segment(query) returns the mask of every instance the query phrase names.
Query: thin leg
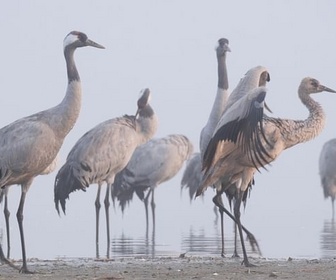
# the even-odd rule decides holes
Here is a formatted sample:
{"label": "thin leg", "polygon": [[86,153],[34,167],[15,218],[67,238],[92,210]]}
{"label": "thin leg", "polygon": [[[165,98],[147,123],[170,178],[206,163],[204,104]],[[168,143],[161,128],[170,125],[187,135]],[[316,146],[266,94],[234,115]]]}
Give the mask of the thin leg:
{"label": "thin leg", "polygon": [[100,201],[101,184],[98,184],[98,187],[97,194],[95,202],[96,218],[96,258],[99,258],[99,215],[101,206]]}
{"label": "thin leg", "polygon": [[218,213],[219,209],[215,204],[213,210],[215,214],[215,216],[214,225],[217,226],[218,222]]}
{"label": "thin leg", "polygon": [[237,225],[234,221],[234,252],[232,257],[237,258],[239,258],[239,256],[237,248],[238,244],[237,231]]}
{"label": "thin leg", "polygon": [[23,263],[21,268],[20,271],[22,273],[28,274],[29,273],[33,273],[29,271],[27,267],[26,255],[25,244],[24,236],[23,223],[23,212],[26,195],[27,192],[31,183],[30,181],[30,184],[24,185],[21,186],[21,197],[17,213],[17,219],[19,227],[20,235],[21,239],[22,255],[22,259]]}
{"label": "thin leg", "polygon": [[152,214],[153,225],[152,232],[152,258],[154,258],[155,254],[155,227],[156,229],[155,222],[155,208],[156,206],[154,200],[154,187],[152,190],[151,204]]}
{"label": "thin leg", "polygon": [[334,200],[332,197],[332,218],[334,221],[334,216],[335,212],[334,207]]}
{"label": "thin leg", "polygon": [[236,223],[238,227],[238,231],[240,236],[242,249],[243,253],[243,258],[244,258],[243,262],[246,267],[250,267],[253,266],[249,261],[248,259],[244,241],[243,236],[242,227],[240,219],[240,207],[242,199],[242,193],[239,191],[238,190],[234,207],[234,214],[236,219]]}
{"label": "thin leg", "polygon": [[151,202],[152,216],[153,224],[153,233],[155,230],[155,208],[156,206],[154,200],[154,187],[152,190],[152,194],[151,199],[152,197]]}
{"label": "thin leg", "polygon": [[214,198],[213,197],[213,201],[215,205],[219,204],[223,207],[222,208],[218,208],[220,214],[221,222],[221,239],[222,247],[221,256],[224,257],[225,257],[225,253],[224,236],[224,219],[223,215],[224,211],[221,209],[224,208],[224,207],[221,194],[220,192],[217,192]]}
{"label": "thin leg", "polygon": [[111,186],[110,184],[107,184],[106,193],[104,201],[105,208],[106,220],[107,239],[107,259],[111,258],[110,257],[110,230],[109,213],[109,209],[110,205],[109,198],[109,194]]}
{"label": "thin leg", "polygon": [[9,190],[6,190],[4,205],[4,212],[6,228],[7,242],[7,259],[11,258],[10,257],[10,227],[9,223],[10,211],[8,209],[8,202],[7,191]]}
{"label": "thin leg", "polygon": [[16,266],[6,258],[3,252],[1,244],[0,245],[0,262],[4,264],[6,264],[10,266],[15,269],[20,270],[20,268]]}
{"label": "thin leg", "polygon": [[[256,251],[256,247],[258,252],[260,254],[261,254],[261,250],[260,249],[257,241],[253,234],[249,231],[242,225],[242,230],[247,234],[247,238],[249,241],[253,251]],[[226,208],[214,201],[214,202],[219,209],[223,210],[223,212],[229,216],[235,223],[237,223],[236,219]]]}
{"label": "thin leg", "polygon": [[149,196],[151,192],[151,190],[150,188],[147,194],[144,199],[145,212],[146,218],[146,237],[148,237],[149,222],[148,221],[148,202]]}

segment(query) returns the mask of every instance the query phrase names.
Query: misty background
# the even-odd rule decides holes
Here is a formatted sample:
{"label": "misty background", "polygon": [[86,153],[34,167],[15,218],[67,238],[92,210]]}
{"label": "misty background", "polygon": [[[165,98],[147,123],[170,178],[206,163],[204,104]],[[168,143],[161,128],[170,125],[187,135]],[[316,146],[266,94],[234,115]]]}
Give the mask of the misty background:
{"label": "misty background", "polygon": [[[72,193],[67,204],[67,215],[59,217],[54,207],[53,188],[55,175],[75,142],[87,131],[100,122],[126,114],[135,114],[138,95],[141,89],[148,87],[152,93],[152,106],[159,118],[159,128],[155,137],[162,137],[174,133],[184,134],[192,141],[197,152],[200,131],[207,121],[217,89],[217,64],[215,50],[217,40],[222,37],[228,38],[231,52],[227,54],[227,62],[230,90],[234,89],[240,79],[250,68],[260,65],[267,67],[271,76],[266,101],[276,117],[296,119],[306,119],[308,112],[298,99],[297,89],[303,77],[311,76],[330,88],[336,89],[336,32],[335,1],[306,0],[290,1],[190,1],[149,1],[91,1],[87,0],[65,1],[3,1],[0,12],[1,56],[0,92],[1,96],[1,127],[20,118],[54,106],[63,99],[67,83],[63,52],[63,39],[72,30],[83,31],[91,39],[105,46],[105,50],[90,48],[77,49],[75,59],[82,82],[83,95],[81,112],[76,124],[65,140],[60,152],[60,162],[56,171],[48,175],[36,177],[28,193],[24,211],[24,226],[28,258],[95,257],[95,215],[94,204],[97,186],[92,184],[86,192]],[[256,183],[247,204],[246,211],[242,213],[242,222],[257,238],[264,257],[323,257],[329,249],[323,249],[323,237],[328,236],[329,244],[336,244],[334,227],[331,221],[331,202],[324,200],[318,172],[318,159],[323,143],[336,136],[336,94],[321,93],[313,96],[324,108],[327,118],[325,129],[316,139],[285,151],[268,169],[255,176]],[[177,176],[156,188],[156,243],[163,252],[175,254],[183,251],[183,238],[192,232],[209,237],[219,237],[219,229],[215,225],[212,199],[214,192],[209,187],[204,198],[190,201],[186,190],[180,194],[180,184],[183,168]],[[123,216],[118,207],[111,211],[111,241],[123,237],[141,239],[145,233],[145,216],[143,204],[135,197]],[[12,186],[9,192],[11,220],[12,259],[22,258],[16,214],[20,196],[20,187]],[[105,215],[101,210],[101,254],[105,254]],[[232,222],[226,219],[226,234],[232,238]],[[5,233],[4,217],[0,212],[0,232]],[[2,242],[5,250],[5,238]]]}

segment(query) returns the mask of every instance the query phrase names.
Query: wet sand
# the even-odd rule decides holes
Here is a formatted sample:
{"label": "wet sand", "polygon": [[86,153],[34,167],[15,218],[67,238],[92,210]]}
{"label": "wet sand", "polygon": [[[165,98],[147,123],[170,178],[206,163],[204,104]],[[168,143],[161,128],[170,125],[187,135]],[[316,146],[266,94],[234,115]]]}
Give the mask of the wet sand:
{"label": "wet sand", "polygon": [[[35,274],[25,275],[21,274],[16,270],[4,264],[0,264],[0,279],[99,279],[103,280],[126,279],[216,279],[235,279],[239,280],[252,279],[293,279],[297,280],[302,279],[308,280],[325,279],[336,279],[336,259],[321,260],[315,259],[311,260],[303,259],[278,259],[250,258],[251,263],[255,264],[255,267],[248,268],[241,265],[241,259],[189,256],[187,255],[183,257],[169,257],[147,258],[139,257],[121,258],[109,260],[81,259],[66,259],[46,260],[30,259],[28,263],[29,268]],[[14,262],[15,266],[20,266],[20,262]]]}

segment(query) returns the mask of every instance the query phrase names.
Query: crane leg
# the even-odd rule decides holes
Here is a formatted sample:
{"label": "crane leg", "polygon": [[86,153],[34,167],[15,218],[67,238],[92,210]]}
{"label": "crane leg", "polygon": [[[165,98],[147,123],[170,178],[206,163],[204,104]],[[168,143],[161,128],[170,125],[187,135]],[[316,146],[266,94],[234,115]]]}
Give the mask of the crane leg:
{"label": "crane leg", "polygon": [[247,267],[249,267],[254,266],[254,265],[250,263],[248,259],[244,241],[243,236],[242,227],[240,219],[240,214],[241,216],[240,209],[242,199],[242,195],[241,191],[238,191],[238,192],[234,206],[234,214],[236,219],[236,223],[238,228],[238,230],[240,237],[243,254],[243,259],[244,257],[243,264]]}
{"label": "crane leg", "polygon": [[145,197],[143,202],[144,202],[145,209],[146,221],[146,237],[148,237],[149,222],[148,221],[148,203],[149,195],[151,194],[151,190],[150,188],[146,196]]}
{"label": "crane leg", "polygon": [[237,258],[239,258],[238,250],[237,249],[238,242],[237,233],[238,235],[237,230],[237,225],[234,221],[234,252],[232,257]]}
{"label": "crane leg", "polygon": [[111,258],[110,257],[110,229],[109,212],[110,203],[109,200],[109,196],[111,185],[109,184],[107,184],[106,193],[104,201],[105,208],[106,220],[107,239],[107,259]]}
{"label": "crane leg", "polygon": [[0,245],[0,262],[4,264],[6,264],[15,269],[20,270],[20,268],[16,266],[6,258],[2,249],[1,243]]}
{"label": "crane leg", "polygon": [[101,206],[100,201],[101,184],[98,184],[98,187],[97,194],[95,202],[96,218],[96,258],[99,258],[99,215]]}
{"label": "crane leg", "polygon": [[17,219],[19,227],[20,236],[21,240],[22,254],[22,259],[23,263],[21,269],[20,268],[20,273],[29,274],[33,273],[29,271],[27,267],[26,255],[25,244],[24,234],[23,225],[23,212],[26,195],[28,190],[31,183],[30,181],[30,184],[21,186],[21,196],[19,206],[17,212]]}
{"label": "crane leg", "polygon": [[5,195],[4,208],[4,212],[6,228],[7,244],[7,259],[11,258],[10,257],[10,230],[9,223],[10,211],[8,209],[8,198],[6,193]]}
{"label": "crane leg", "polygon": [[215,204],[213,210],[215,214],[215,216],[214,225],[217,226],[218,222],[218,215],[219,209]]}
{"label": "crane leg", "polygon": [[153,232],[155,232],[155,209],[156,207],[154,199],[154,188],[152,189],[151,204],[152,214],[153,228]]}
{"label": "crane leg", "polygon": [[[253,234],[242,225],[241,226],[242,230],[245,232],[249,241],[253,251],[256,251],[256,247],[258,252],[261,256],[261,251],[259,247],[259,245],[256,239]],[[230,211],[229,211],[215,200],[213,198],[213,201],[218,208],[220,209],[226,214],[237,224],[237,220],[236,220],[235,216],[232,215]]]}
{"label": "crane leg", "polygon": [[217,192],[215,196],[213,197],[213,201],[216,207],[217,203],[218,204],[222,206],[220,209],[218,206],[219,214],[220,212],[221,224],[221,239],[222,247],[221,256],[224,257],[225,257],[224,233],[224,219],[223,215],[224,211],[221,209],[224,208],[222,197],[220,192]]}

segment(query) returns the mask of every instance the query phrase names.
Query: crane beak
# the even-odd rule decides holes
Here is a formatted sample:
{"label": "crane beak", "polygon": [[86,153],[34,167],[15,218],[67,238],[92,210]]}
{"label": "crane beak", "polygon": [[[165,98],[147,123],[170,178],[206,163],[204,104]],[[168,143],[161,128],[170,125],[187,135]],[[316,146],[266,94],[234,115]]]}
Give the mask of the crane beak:
{"label": "crane beak", "polygon": [[332,93],[336,93],[336,91],[325,86],[321,85],[320,85],[319,89],[322,91],[331,92]]}
{"label": "crane beak", "polygon": [[139,110],[138,108],[135,115],[135,118],[136,120],[139,114]]}
{"label": "crane beak", "polygon": [[273,112],[272,111],[266,103],[265,101],[264,103],[265,109],[271,113],[273,114]]}
{"label": "crane beak", "polygon": [[105,49],[105,47],[89,39],[86,40],[86,45],[89,46],[95,47],[96,48]]}
{"label": "crane beak", "polygon": [[229,44],[224,44],[224,50],[228,52],[231,52],[231,50],[228,45]]}

